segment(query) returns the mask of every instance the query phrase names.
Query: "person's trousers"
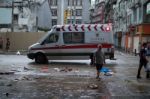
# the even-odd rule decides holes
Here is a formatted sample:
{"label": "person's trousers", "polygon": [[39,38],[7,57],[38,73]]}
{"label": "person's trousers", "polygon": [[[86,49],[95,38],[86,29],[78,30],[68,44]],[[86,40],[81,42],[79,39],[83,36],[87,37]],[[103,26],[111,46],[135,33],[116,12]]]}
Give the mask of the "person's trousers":
{"label": "person's trousers", "polygon": [[[137,77],[140,77],[141,73],[141,70],[144,65],[144,68],[146,68],[147,64],[147,62],[141,62],[141,60],[139,65]],[[149,72],[147,70],[146,74],[146,78],[149,78]]]}

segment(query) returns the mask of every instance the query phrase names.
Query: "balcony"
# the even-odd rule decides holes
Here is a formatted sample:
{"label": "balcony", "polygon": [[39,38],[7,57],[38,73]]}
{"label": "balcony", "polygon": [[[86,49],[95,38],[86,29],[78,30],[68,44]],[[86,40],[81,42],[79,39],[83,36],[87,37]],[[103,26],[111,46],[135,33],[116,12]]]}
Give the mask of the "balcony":
{"label": "balcony", "polygon": [[111,0],[111,4],[115,5],[117,2],[117,0]]}
{"label": "balcony", "polygon": [[149,0],[143,0],[143,4],[145,4],[149,2]]}
{"label": "balcony", "polygon": [[123,13],[121,12],[118,13],[118,18],[123,18]]}
{"label": "balcony", "polygon": [[129,3],[128,7],[131,9],[135,9],[136,6],[134,2],[130,2],[132,3]]}
{"label": "balcony", "polygon": [[135,7],[137,7],[141,6],[141,4],[140,0],[135,0]]}

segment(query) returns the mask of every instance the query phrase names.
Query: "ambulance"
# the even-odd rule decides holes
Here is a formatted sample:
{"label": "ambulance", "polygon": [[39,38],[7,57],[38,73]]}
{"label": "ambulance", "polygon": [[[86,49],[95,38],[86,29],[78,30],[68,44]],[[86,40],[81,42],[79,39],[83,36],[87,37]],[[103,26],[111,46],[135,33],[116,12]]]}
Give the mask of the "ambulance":
{"label": "ambulance", "polygon": [[70,24],[66,25],[57,25],[53,26],[51,30],[43,37],[36,43],[32,45],[28,48],[28,55],[27,53],[28,58],[33,59],[35,59],[35,62],[38,63],[47,63],[49,59],[50,60],[80,60],[91,59],[91,65],[93,62],[93,55],[97,49],[97,45],[100,44],[102,45],[102,50],[103,50],[105,54],[105,58],[113,59],[114,57],[114,51],[112,25],[110,24]]}

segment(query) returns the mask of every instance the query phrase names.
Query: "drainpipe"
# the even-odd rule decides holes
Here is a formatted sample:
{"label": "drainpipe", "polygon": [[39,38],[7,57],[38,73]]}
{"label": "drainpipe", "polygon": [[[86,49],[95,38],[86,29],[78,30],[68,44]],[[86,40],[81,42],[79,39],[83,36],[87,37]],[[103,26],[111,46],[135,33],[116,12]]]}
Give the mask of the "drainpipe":
{"label": "drainpipe", "polygon": [[65,24],[64,23],[64,0],[61,0],[61,25]]}
{"label": "drainpipe", "polygon": [[73,8],[74,10],[73,23],[74,24],[76,24],[76,5],[78,4],[74,4]]}
{"label": "drainpipe", "polygon": [[[140,47],[139,48],[141,49],[141,46],[143,42],[142,35],[144,31],[143,26],[143,24],[141,24],[141,30],[139,39],[140,41],[139,40],[139,45]],[[144,16],[145,18],[144,14],[143,9],[144,11],[144,7],[142,3],[141,2],[142,6],[142,18],[143,16],[142,20],[143,22],[141,23],[144,23],[144,18],[145,20]]]}
{"label": "drainpipe", "polygon": [[12,19],[11,32],[15,31],[14,30],[13,26],[14,28],[14,21],[13,23],[14,16],[13,18],[14,10],[14,1],[12,1]]}

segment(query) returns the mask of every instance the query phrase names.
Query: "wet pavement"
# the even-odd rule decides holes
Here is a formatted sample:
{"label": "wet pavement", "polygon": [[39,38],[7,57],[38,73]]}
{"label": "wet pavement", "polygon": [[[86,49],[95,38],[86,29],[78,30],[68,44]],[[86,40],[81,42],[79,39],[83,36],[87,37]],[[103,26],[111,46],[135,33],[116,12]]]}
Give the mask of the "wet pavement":
{"label": "wet pavement", "polygon": [[35,64],[33,60],[28,59],[25,55],[8,55],[1,54],[0,57],[0,99],[128,99],[150,99],[150,79],[145,79],[145,72],[143,68],[141,72],[142,79],[136,79],[136,77],[138,66],[138,56],[134,56],[120,52],[116,52],[115,56],[116,56],[117,60],[106,60],[106,64],[105,67],[111,70],[111,74],[107,75],[105,73],[101,73],[100,80],[95,79],[96,73],[95,67],[89,65],[90,61],[89,60],[79,61],[71,61],[67,60],[61,61],[49,61],[49,64],[45,65],[41,65]]}

